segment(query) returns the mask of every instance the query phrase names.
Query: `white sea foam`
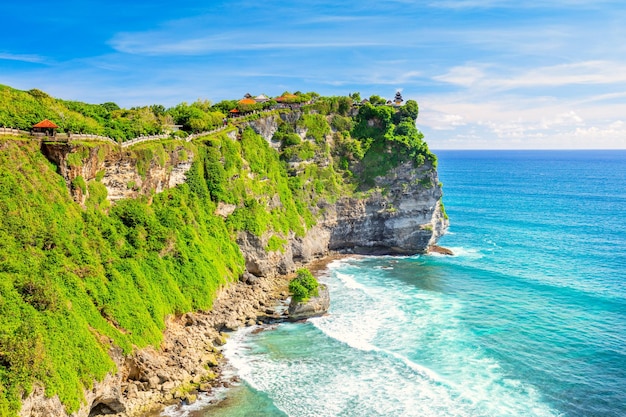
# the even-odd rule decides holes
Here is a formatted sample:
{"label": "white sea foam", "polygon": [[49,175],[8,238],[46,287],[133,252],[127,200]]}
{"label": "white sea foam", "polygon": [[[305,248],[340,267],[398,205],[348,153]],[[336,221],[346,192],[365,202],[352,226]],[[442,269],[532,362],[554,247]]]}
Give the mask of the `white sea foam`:
{"label": "white sea foam", "polygon": [[484,256],[479,249],[472,248],[458,247],[448,247],[454,253],[453,257],[457,257],[473,259],[480,259]]}
{"label": "white sea foam", "polygon": [[336,275],[344,284],[346,288],[351,289],[356,289],[364,291],[366,291],[366,287],[355,280],[354,277],[348,274],[341,273],[337,272]]}
{"label": "white sea foam", "polygon": [[193,404],[183,405],[172,405],[167,407],[161,412],[161,416],[168,417],[188,417],[193,413],[204,409],[211,405],[216,403],[226,398],[227,388],[214,388],[210,394],[203,393],[199,394],[197,399]]}
{"label": "white sea foam", "polygon": [[325,279],[331,290],[331,315],[310,320],[308,324],[288,324],[279,326],[275,333],[251,334],[253,327],[235,332],[224,348],[225,355],[241,377],[256,390],[265,393],[277,407],[292,417],[310,416],[323,417],[338,416],[450,416],[467,417],[482,416],[491,417],[529,415],[546,417],[555,415],[532,387],[504,375],[499,363],[485,354],[459,319],[465,307],[459,300],[434,291],[422,291],[396,279],[389,278],[386,271],[377,270],[372,275],[358,267],[359,262],[338,261]]}

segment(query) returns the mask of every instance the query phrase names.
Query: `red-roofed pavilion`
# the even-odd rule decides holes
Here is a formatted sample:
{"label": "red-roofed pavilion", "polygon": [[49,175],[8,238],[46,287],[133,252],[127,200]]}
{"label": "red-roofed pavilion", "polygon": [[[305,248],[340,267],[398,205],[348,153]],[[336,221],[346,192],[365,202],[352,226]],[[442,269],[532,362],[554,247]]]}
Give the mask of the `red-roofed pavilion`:
{"label": "red-roofed pavilion", "polygon": [[32,126],[33,133],[42,133],[48,136],[55,136],[56,130],[60,127],[48,119],[44,119],[44,120]]}

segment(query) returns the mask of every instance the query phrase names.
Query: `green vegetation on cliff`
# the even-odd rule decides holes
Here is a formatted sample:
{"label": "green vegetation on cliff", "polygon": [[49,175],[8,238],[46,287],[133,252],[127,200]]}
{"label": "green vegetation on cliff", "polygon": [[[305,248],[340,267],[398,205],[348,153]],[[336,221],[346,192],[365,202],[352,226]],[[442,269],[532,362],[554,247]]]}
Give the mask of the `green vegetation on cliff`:
{"label": "green vegetation on cliff", "polygon": [[108,214],[92,208],[82,209],[71,200],[64,181],[33,143],[8,141],[3,143],[0,160],[0,415],[12,415],[18,410],[22,391],[29,391],[34,380],[42,382],[48,395],[58,395],[69,410],[76,410],[82,400],[82,389],[112,370],[113,364],[107,353],[110,346],[118,345],[127,353],[135,346],[158,345],[161,341],[165,315],[210,308],[216,290],[226,282],[236,280],[243,269],[243,259],[223,219],[214,215],[215,203],[201,196],[208,193],[204,184],[201,192],[193,192],[191,183],[157,194],[150,205],[145,199],[119,201]]}
{"label": "green vegetation on cliff", "polygon": [[106,136],[119,141],[124,141],[143,135],[161,134],[168,131],[171,125],[180,125],[185,132],[198,132],[211,130],[221,125],[223,119],[228,112],[205,101],[199,100],[191,104],[183,103],[168,109],[161,105],[154,105],[124,109],[112,102],[100,104],[91,104],[54,98],[37,89],[22,91],[0,84],[0,126],[15,128],[29,131],[33,125],[45,119],[50,119],[58,125],[61,132],[82,133]]}
{"label": "green vegetation on cliff", "polygon": [[[204,137],[182,147],[180,152],[191,152],[195,158],[183,184],[163,192],[109,204],[102,171],[93,178],[75,177],[68,186],[89,196],[83,208],[72,200],[65,180],[42,154],[37,141],[0,139],[0,415],[16,415],[21,399],[35,383],[43,385],[48,396],[58,395],[69,411],[77,410],[83,400],[83,390],[115,369],[108,352],[114,346],[125,351],[161,343],[166,315],[210,309],[218,287],[238,279],[244,269],[244,260],[236,241],[237,233],[248,232],[256,236],[269,235],[266,251],[282,251],[291,235],[303,236],[323,212],[324,204],[372,185],[375,177],[404,162],[437,164],[416,127],[417,103],[410,101],[401,107],[363,105],[357,108],[350,97],[321,97],[312,92],[287,98],[293,102],[316,99],[293,113],[270,113],[279,128],[269,142],[243,124],[237,135],[235,130]],[[62,129],[102,134],[124,139],[140,133],[156,132],[168,121],[178,121],[190,130],[201,130],[221,121],[222,110],[233,103],[179,105],[171,109],[154,106],[126,111],[111,103],[96,105],[54,99],[36,89],[25,93],[0,85],[0,124],[26,129],[43,118],[64,114]],[[138,145],[129,153],[143,179],[151,166],[163,166],[172,147],[163,141]],[[75,144],[67,159],[68,166],[83,167],[94,155],[101,163],[115,145]],[[223,217],[215,213],[224,205],[234,207],[232,213]],[[312,295],[306,276],[300,286]]]}

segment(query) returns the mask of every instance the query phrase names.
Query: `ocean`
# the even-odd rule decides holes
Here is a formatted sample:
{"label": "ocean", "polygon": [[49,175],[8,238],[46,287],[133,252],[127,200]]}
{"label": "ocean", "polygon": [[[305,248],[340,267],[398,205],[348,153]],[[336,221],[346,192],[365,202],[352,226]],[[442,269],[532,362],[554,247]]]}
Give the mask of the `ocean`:
{"label": "ocean", "polygon": [[233,333],[223,352],[242,382],[218,395],[225,399],[216,405],[206,405],[215,399],[204,399],[190,408],[168,408],[165,415],[202,417],[311,416],[427,416],[490,417],[523,416],[611,417],[626,416],[626,151],[439,151],[439,176],[444,185],[444,202],[451,221],[449,232],[439,243],[454,250],[455,256],[429,255],[405,257],[357,257],[333,261],[320,279],[330,287],[331,314],[302,323],[281,324],[265,330],[249,328]]}

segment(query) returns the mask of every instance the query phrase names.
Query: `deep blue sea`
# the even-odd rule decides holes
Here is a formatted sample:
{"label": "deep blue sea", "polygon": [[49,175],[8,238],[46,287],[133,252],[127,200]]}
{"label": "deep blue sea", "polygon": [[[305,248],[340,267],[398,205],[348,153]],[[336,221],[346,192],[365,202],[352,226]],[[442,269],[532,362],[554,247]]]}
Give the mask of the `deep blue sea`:
{"label": "deep blue sea", "polygon": [[372,257],[350,258],[333,262],[321,279],[330,287],[332,303],[329,315],[303,323],[285,324],[255,334],[250,327],[233,334],[224,351],[243,383],[222,395],[227,398],[217,406],[167,411],[171,415],[216,416],[347,416],[456,416],[489,417],[524,416],[610,417],[626,416],[626,151],[439,151],[439,176],[444,185],[444,202],[451,221],[449,232],[439,243],[454,250],[456,256]]}

